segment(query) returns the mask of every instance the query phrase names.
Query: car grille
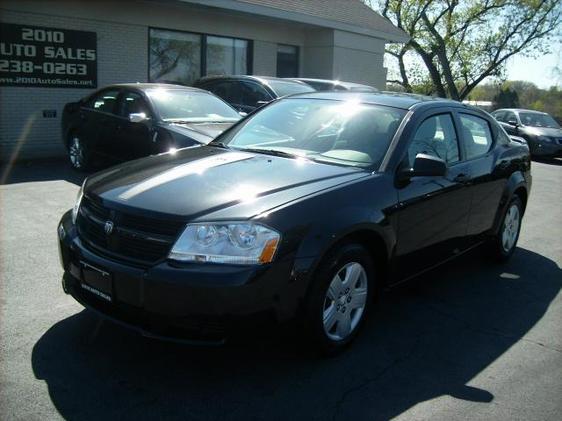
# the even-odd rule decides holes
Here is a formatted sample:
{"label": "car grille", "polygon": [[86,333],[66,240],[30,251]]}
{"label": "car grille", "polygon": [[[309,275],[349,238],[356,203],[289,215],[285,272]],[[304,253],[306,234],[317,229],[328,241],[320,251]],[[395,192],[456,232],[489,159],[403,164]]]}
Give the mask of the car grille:
{"label": "car grille", "polygon": [[[78,233],[81,240],[96,251],[116,260],[125,260],[143,266],[152,264],[166,257],[185,223],[181,221],[158,219],[143,217],[107,208],[100,202],[88,197],[84,197],[81,204],[77,222]],[[113,224],[113,229],[109,234],[104,230],[108,220]]]}

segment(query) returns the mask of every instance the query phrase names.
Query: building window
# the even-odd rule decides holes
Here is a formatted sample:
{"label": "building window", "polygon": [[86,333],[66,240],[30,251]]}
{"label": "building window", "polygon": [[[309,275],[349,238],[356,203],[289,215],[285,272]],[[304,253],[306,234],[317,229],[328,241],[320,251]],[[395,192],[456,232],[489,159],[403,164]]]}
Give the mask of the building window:
{"label": "building window", "polygon": [[247,73],[247,59],[248,41],[236,39],[212,36],[208,36],[206,44],[206,75],[229,75],[227,74],[241,75]]}
{"label": "building window", "polygon": [[202,76],[209,75],[236,74],[251,74],[250,57],[250,42],[246,40],[183,32],[151,28],[149,34],[149,81],[154,82],[177,82],[189,85]]}
{"label": "building window", "polygon": [[277,77],[298,77],[299,69],[299,48],[295,46],[285,45],[278,45],[277,52]]}
{"label": "building window", "polygon": [[150,29],[150,81],[161,81],[178,82],[186,84],[190,84],[201,76],[201,35],[188,33],[155,29]]}

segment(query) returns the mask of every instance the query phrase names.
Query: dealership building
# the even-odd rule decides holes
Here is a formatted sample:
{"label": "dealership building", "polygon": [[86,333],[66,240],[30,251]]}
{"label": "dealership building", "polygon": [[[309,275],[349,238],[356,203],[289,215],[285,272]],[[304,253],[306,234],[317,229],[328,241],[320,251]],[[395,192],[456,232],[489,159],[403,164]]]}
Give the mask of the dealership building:
{"label": "dealership building", "polygon": [[248,74],[287,77],[305,77],[346,80],[384,88],[386,77],[383,59],[385,44],[408,42],[406,34],[358,0],[124,0],[120,1],[52,0],[1,0],[0,5],[0,161],[58,156],[65,154],[60,127],[60,118],[65,103],[77,100],[106,85],[125,82],[163,81],[190,84],[201,76],[221,74]]}

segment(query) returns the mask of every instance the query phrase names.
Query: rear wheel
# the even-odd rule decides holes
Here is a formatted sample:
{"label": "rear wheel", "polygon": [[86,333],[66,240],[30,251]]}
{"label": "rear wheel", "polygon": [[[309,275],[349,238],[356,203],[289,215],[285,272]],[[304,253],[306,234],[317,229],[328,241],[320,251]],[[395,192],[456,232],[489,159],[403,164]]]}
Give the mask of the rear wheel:
{"label": "rear wheel", "polygon": [[68,149],[69,159],[71,164],[73,168],[80,171],[84,171],[88,169],[90,165],[90,157],[86,147],[81,139],[78,135],[74,134],[70,136]]}
{"label": "rear wheel", "polygon": [[499,232],[496,235],[491,242],[491,251],[495,259],[501,262],[506,261],[510,258],[515,251],[520,231],[523,212],[522,202],[518,196],[514,196],[510,201],[503,217]]}
{"label": "rear wheel", "polygon": [[364,320],[371,303],[374,290],[374,267],[369,253],[359,244],[346,244],[334,251],[321,264],[317,270],[314,282],[308,297],[304,315],[307,338],[316,349],[326,355],[333,355],[344,349],[356,336]]}

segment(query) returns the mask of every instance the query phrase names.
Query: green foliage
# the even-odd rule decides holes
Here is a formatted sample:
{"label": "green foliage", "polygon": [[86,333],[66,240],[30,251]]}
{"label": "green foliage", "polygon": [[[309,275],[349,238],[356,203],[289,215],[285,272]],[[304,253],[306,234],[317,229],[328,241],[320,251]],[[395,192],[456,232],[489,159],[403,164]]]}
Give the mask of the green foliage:
{"label": "green foliage", "polygon": [[[559,0],[409,0],[380,0],[380,9],[382,14],[411,36],[411,41],[404,45],[391,45],[387,51],[397,62],[398,70],[390,82],[401,85],[408,91],[413,91],[415,86],[429,86],[432,93],[457,99],[465,99],[477,85],[487,78],[504,76],[506,60],[517,54],[537,56],[548,52],[550,38],[557,29],[561,21],[561,4]],[[368,5],[373,1],[365,0]]]}
{"label": "green foliage", "polygon": [[[551,115],[560,123],[562,123],[562,90],[558,87],[554,86],[548,89],[541,89],[531,82],[523,81],[507,81],[501,84],[491,83],[482,84],[475,88],[470,94],[468,99],[472,100],[487,101],[494,101],[494,109],[499,108],[516,106],[522,108],[547,112]],[[501,92],[503,92],[505,97],[505,92],[511,92],[516,94],[518,99],[518,105],[508,104],[502,103]]]}

